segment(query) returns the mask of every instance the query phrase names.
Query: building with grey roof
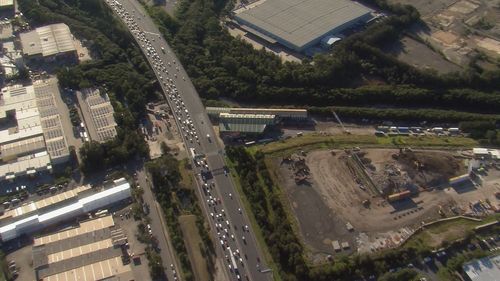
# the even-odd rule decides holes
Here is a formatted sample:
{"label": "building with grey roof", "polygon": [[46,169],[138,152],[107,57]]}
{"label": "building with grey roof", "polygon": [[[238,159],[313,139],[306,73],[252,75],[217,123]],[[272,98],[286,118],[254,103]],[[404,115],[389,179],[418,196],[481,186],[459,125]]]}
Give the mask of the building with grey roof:
{"label": "building with grey roof", "polygon": [[9,10],[13,10],[14,8],[14,0],[0,0],[0,11]]}
{"label": "building with grey roof", "polygon": [[282,108],[253,108],[219,107],[206,107],[207,114],[213,118],[218,118],[220,113],[243,114],[270,115],[274,115],[282,119],[294,119],[299,120],[308,118],[308,114],[306,109]]}
{"label": "building with grey roof", "polygon": [[264,132],[268,125],[273,125],[275,122],[275,115],[249,114],[242,114],[220,113],[219,118],[219,131],[221,134],[234,133],[256,134],[260,134]]}
{"label": "building with grey roof", "polygon": [[73,55],[77,58],[77,52],[73,36],[69,28],[66,24],[61,23],[57,24],[53,24],[37,28],[28,32],[22,33],[20,34],[20,38],[24,55],[32,58],[41,57],[45,59],[63,55]]}
{"label": "building with grey roof", "polygon": [[34,81],[30,86],[16,85],[3,88],[0,93],[0,180],[13,180],[17,177],[27,175],[36,175],[39,171],[52,171],[52,164],[59,164],[69,160],[69,149],[61,122],[61,118],[55,100],[55,95],[60,95],[56,79]]}
{"label": "building with grey roof", "polygon": [[359,23],[365,23],[372,18],[372,10],[356,2],[347,0],[262,0],[241,8],[234,11],[234,19],[242,28],[255,35],[271,43],[277,42],[289,48],[299,52],[303,52],[308,48],[318,44],[323,37],[330,35],[338,34],[347,29]]}
{"label": "building with grey roof", "polygon": [[77,92],[77,96],[85,124],[89,133],[91,140],[99,142],[105,142],[114,138],[117,134],[116,127],[117,125],[114,118],[114,110],[111,104],[109,97],[106,93],[102,93],[96,88],[87,88]]}
{"label": "building with grey roof", "polygon": [[43,229],[59,223],[72,220],[88,213],[119,202],[123,200],[128,199],[131,195],[130,185],[125,178],[121,178],[112,182],[112,186],[106,189],[96,190],[90,193],[84,192],[79,193],[77,198],[73,198],[69,200],[63,200],[58,204],[54,204],[53,208],[44,208],[36,209],[23,215],[14,217],[0,226],[0,240],[4,242],[15,239],[25,234],[30,235]]}
{"label": "building with grey roof", "polygon": [[487,257],[469,262],[463,265],[463,270],[467,276],[471,281],[500,281],[500,255],[492,257]]}

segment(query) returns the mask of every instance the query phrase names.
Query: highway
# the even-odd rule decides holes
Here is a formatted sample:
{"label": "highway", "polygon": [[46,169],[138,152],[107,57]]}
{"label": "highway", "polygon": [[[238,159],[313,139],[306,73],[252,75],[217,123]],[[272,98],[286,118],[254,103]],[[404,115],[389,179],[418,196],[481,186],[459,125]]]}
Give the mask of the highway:
{"label": "highway", "polygon": [[163,93],[171,108],[188,152],[196,156],[192,158],[198,186],[197,190],[205,214],[211,227],[211,232],[218,253],[223,257],[227,274],[231,280],[250,280],[254,281],[271,280],[272,275],[263,261],[261,251],[257,244],[252,228],[235,189],[232,177],[226,173],[224,159],[224,149],[217,141],[213,128],[197,93],[187,74],[172,50],[159,33],[158,29],[139,3],[135,0],[108,0],[106,1],[127,26],[145,55],[163,89]]}

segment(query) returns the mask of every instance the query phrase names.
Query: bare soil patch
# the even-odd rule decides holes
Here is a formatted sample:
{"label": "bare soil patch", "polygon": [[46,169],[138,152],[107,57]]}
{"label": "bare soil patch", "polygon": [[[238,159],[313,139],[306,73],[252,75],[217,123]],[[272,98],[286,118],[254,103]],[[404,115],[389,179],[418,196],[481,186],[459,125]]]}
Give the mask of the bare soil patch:
{"label": "bare soil patch", "polygon": [[369,170],[372,178],[384,195],[403,191],[410,188],[416,189],[434,187],[446,183],[449,178],[460,175],[466,172],[462,159],[455,158],[452,153],[437,151],[412,151],[405,150],[401,151],[388,149],[378,149],[374,150],[366,150],[366,152],[358,153],[362,161]]}
{"label": "bare soil patch", "polygon": [[[402,61],[421,69],[434,69],[442,73],[446,73],[456,71],[460,71],[461,68],[447,60],[440,54],[428,47],[428,46],[409,37],[403,37],[400,41],[390,47],[388,51]],[[457,39],[448,38],[449,36],[444,39],[453,41]]]}
{"label": "bare soil patch", "polygon": [[184,215],[179,217],[179,221],[183,235],[186,244],[189,257],[194,270],[195,280],[211,280],[210,275],[208,270],[206,261],[203,256],[200,246],[203,242],[199,234],[196,224],[196,217],[193,215]]}
{"label": "bare soil patch", "polygon": [[[383,196],[376,188],[372,188],[356,166],[352,151],[334,150],[318,150],[310,152],[298,151],[291,156],[268,158],[269,169],[277,178],[287,197],[291,209],[296,219],[298,230],[313,259],[322,257],[326,254],[346,254],[355,251],[373,251],[398,245],[423,223],[433,221],[444,216],[454,215],[451,209],[457,207],[465,212],[471,200],[477,200],[487,198],[493,202],[499,203],[493,196],[494,190],[490,188],[472,189],[465,193],[458,193],[444,184],[439,188],[426,189],[447,182],[450,177],[465,173],[464,160],[456,157],[453,152],[430,150],[364,149],[356,152],[367,171],[364,175],[370,175],[376,186],[384,182],[391,182],[390,187]],[[405,200],[389,203],[384,196],[410,188],[414,196]],[[349,243],[349,249],[336,251],[333,246],[334,241]],[[497,180],[499,176],[487,176]],[[347,225],[352,225],[353,229],[349,230]],[[484,187],[492,185],[485,182]]]}

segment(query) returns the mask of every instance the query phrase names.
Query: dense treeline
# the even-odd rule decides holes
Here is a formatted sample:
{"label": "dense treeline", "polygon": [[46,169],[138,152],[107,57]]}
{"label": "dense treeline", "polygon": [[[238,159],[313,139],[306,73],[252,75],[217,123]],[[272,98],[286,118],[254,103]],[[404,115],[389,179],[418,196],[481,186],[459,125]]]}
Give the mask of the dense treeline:
{"label": "dense treeline", "polygon": [[463,112],[448,110],[426,109],[375,108],[359,107],[341,107],[336,106],[332,107],[309,107],[308,112],[314,115],[325,117],[333,117],[332,110],[333,110],[342,118],[348,118],[365,119],[381,121],[392,120],[396,120],[413,123],[417,122],[426,121],[436,123],[441,122],[458,123],[464,121],[485,121],[489,123],[493,121],[500,121],[500,115],[495,115],[472,113]]}
{"label": "dense treeline", "polygon": [[[486,93],[492,90],[497,90],[500,79],[500,71],[489,71],[479,72],[474,67],[462,73],[439,75],[432,71],[421,71],[404,63],[381,51],[380,47],[397,39],[402,35],[406,27],[419,20],[419,14],[413,7],[401,5],[390,6],[383,0],[366,0],[370,4],[392,12],[387,18],[368,27],[365,31],[352,35],[335,47],[331,54],[314,56],[313,63],[282,63],[278,57],[263,50],[254,50],[252,46],[239,39],[232,38],[218,19],[224,16],[230,1],[193,0],[181,2],[176,14],[176,19],[171,18],[162,9],[150,9],[151,13],[162,27],[167,38],[171,38],[174,47],[187,69],[202,97],[206,99],[216,99],[223,96],[254,103],[291,104],[320,106],[331,105],[356,106],[369,106],[374,104],[392,106],[439,108],[479,112],[498,112],[500,98],[498,92]],[[382,85],[361,86],[372,80],[382,81]]]}
{"label": "dense treeline", "polygon": [[460,127],[463,132],[469,133],[472,138],[480,139],[482,143],[492,145],[500,145],[500,131],[497,127],[495,122],[491,121],[481,121],[478,120],[474,121],[465,121],[460,123]]}
{"label": "dense treeline", "polygon": [[114,108],[118,134],[115,139],[103,144],[93,143],[86,143],[81,150],[82,160],[81,167],[84,172],[98,171],[105,167],[123,163],[136,155],[148,155],[148,149],[142,137],[137,131],[137,120],[144,114],[147,101],[156,98],[157,87],[154,83],[154,76],[139,49],[133,42],[133,38],[126,28],[117,20],[101,0],[42,0],[38,1],[24,0],[18,0],[19,7],[33,27],[54,23],[65,22],[76,37],[87,40],[91,54],[97,59],[77,65],[61,68],[57,74],[60,86],[78,89],[92,86],[99,87],[110,95]]}
{"label": "dense treeline", "polygon": [[179,188],[180,175],[178,161],[168,153],[160,158],[148,163],[147,166],[148,171],[151,175],[155,196],[161,206],[166,217],[167,225],[169,230],[169,234],[174,248],[180,261],[184,275],[183,276],[185,280],[194,280],[192,269],[184,242],[182,233],[178,219],[180,212],[180,207],[178,203],[174,198],[175,194],[181,195],[184,191]]}
{"label": "dense treeline", "polygon": [[[367,255],[355,255],[351,257],[341,256],[333,262],[320,266],[311,267],[306,262],[304,255],[304,249],[291,227],[291,221],[281,202],[279,187],[275,186],[264,161],[264,155],[260,152],[256,153],[255,158],[242,147],[227,147],[227,155],[232,162],[239,176],[240,184],[247,199],[252,206],[251,210],[259,226],[273,260],[277,263],[279,274],[283,280],[288,281],[296,280],[309,281],[353,280],[366,278],[372,275],[381,275],[385,273],[391,268],[402,267],[411,262],[415,262],[418,255],[425,255],[430,252],[426,249],[407,248],[391,251],[387,251],[375,257]],[[406,272],[402,276],[412,276]]]}
{"label": "dense treeline", "polygon": [[206,228],[206,223],[194,191],[191,187],[183,186],[180,181],[181,181],[180,165],[186,165],[186,162],[181,163],[169,153],[166,145],[162,143],[163,156],[147,163],[147,170],[151,175],[155,196],[157,200],[160,204],[166,217],[167,225],[169,229],[169,234],[174,248],[179,258],[183,272],[183,276],[185,280],[194,280],[194,276],[186,247],[184,243],[184,235],[180,227],[179,218],[180,215],[192,214],[196,216],[196,223],[200,236],[203,241],[203,245],[199,245],[203,253],[209,269],[213,271],[213,266],[212,255],[215,251],[214,246]]}

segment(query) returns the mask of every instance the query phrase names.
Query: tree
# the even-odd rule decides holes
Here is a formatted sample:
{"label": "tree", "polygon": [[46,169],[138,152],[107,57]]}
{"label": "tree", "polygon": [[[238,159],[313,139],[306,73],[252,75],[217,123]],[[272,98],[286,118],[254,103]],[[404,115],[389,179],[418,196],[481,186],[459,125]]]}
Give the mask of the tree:
{"label": "tree", "polygon": [[381,276],[378,280],[381,281],[407,281],[418,280],[418,275],[416,271],[409,269],[403,269],[393,273],[389,272]]}

